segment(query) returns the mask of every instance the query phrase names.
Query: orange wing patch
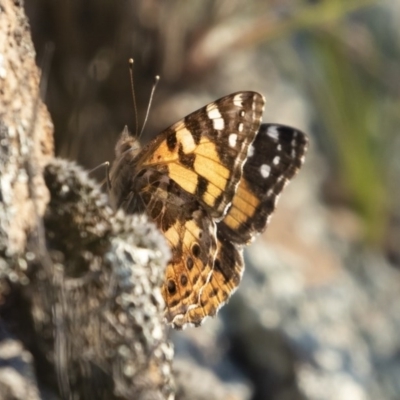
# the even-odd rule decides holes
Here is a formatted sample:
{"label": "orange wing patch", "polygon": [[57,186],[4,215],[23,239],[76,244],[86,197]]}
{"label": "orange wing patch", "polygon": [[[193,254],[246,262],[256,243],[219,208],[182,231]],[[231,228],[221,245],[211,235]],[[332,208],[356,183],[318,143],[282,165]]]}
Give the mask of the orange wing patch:
{"label": "orange wing patch", "polygon": [[165,315],[167,320],[178,326],[182,316],[186,314],[192,305],[198,303],[199,295],[211,277],[212,267],[214,263],[215,252],[217,247],[215,236],[216,225],[203,211],[199,210],[193,213],[193,219],[189,219],[185,221],[177,221],[164,233],[172,249],[173,256],[166,269],[165,281],[161,291],[166,302],[166,310]]}
{"label": "orange wing patch", "polygon": [[186,314],[180,317],[179,321],[175,321],[175,327],[179,328],[187,324],[191,324],[196,326],[201,324],[206,316],[214,316],[218,311],[227,301],[239,285],[244,269],[242,250],[229,243],[222,242],[218,239],[217,244],[217,251],[211,276],[209,280],[204,286],[199,297],[198,301],[189,308]]}
{"label": "orange wing patch", "polygon": [[253,217],[260,203],[260,199],[253,193],[245,180],[242,180],[239,184],[235,195],[232,202],[232,205],[229,210],[223,221],[230,229],[235,230],[239,228],[243,224],[251,218]]}

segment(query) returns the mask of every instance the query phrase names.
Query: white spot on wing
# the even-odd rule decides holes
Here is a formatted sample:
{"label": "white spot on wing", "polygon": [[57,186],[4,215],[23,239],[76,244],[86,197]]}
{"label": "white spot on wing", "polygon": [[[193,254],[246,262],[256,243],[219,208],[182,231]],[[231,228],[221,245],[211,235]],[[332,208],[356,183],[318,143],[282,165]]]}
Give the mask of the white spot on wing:
{"label": "white spot on wing", "polygon": [[278,130],[276,126],[270,126],[267,131],[267,135],[271,137],[272,139],[277,140],[278,140],[279,136],[279,134]]}
{"label": "white spot on wing", "polygon": [[190,131],[189,131],[185,128],[181,128],[176,131],[176,134],[178,142],[182,145],[183,153],[187,154],[193,151],[196,146],[194,140],[194,139]]}
{"label": "white spot on wing", "polygon": [[225,125],[224,124],[224,120],[222,118],[212,119],[214,129],[217,130],[223,130]]}
{"label": "white spot on wing", "polygon": [[278,165],[280,161],[280,157],[276,156],[275,156],[272,162],[273,162],[274,165]]}
{"label": "white spot on wing", "polygon": [[238,127],[238,131],[241,132],[243,131],[244,125],[243,123],[239,123]]}
{"label": "white spot on wing", "polygon": [[234,105],[239,106],[237,107],[242,107],[242,95],[240,94],[238,94],[234,96],[233,101]]}
{"label": "white spot on wing", "polygon": [[269,165],[265,164],[262,164],[260,168],[260,172],[263,178],[268,178],[270,174],[271,168]]}
{"label": "white spot on wing", "polygon": [[237,140],[237,134],[233,133],[232,132],[229,136],[228,140],[229,142],[229,146],[233,148],[234,147],[236,146]]}
{"label": "white spot on wing", "polygon": [[248,157],[252,157],[254,154],[254,150],[255,150],[253,145],[251,144],[248,149]]}
{"label": "white spot on wing", "polygon": [[207,114],[210,119],[221,119],[222,117],[215,103],[210,103],[206,108]]}
{"label": "white spot on wing", "polygon": [[[256,103],[257,105],[256,101],[258,96],[256,93],[253,97],[252,110],[255,111],[256,109]],[[262,109],[263,111],[263,108]]]}

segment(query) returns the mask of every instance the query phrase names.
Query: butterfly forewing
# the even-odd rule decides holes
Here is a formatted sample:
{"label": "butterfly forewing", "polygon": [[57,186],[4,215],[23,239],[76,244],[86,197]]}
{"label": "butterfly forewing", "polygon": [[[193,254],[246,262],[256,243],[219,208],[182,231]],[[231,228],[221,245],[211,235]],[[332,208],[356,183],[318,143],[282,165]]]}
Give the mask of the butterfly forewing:
{"label": "butterfly forewing", "polygon": [[151,152],[143,161],[142,166],[161,169],[166,166],[168,176],[189,193],[194,195],[213,218],[221,218],[232,199],[241,176],[243,163],[246,157],[248,149],[254,138],[259,128],[264,105],[264,99],[260,94],[253,92],[240,92],[222,98],[191,114],[166,130],[151,147]]}
{"label": "butterfly forewing", "polygon": [[223,233],[226,239],[238,244],[246,244],[257,234],[264,230],[270,216],[273,212],[280,194],[285,186],[293,177],[302,165],[307,147],[307,137],[300,131],[287,126],[272,124],[263,124],[249,150],[248,156],[243,168],[243,178],[240,182],[230,207],[225,217],[218,226],[218,232]]}

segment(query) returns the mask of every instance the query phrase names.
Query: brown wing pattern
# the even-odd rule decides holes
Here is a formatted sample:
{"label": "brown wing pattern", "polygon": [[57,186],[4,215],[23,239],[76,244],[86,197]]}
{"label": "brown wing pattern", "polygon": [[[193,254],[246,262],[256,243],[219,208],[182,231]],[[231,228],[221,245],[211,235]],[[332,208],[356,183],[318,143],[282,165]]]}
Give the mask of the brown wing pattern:
{"label": "brown wing pattern", "polygon": [[189,115],[184,119],[170,127],[145,149],[139,163],[142,168],[151,167],[162,170],[166,165],[168,177],[173,180],[187,192],[195,196],[211,216],[217,219],[222,217],[234,194],[242,173],[242,168],[248,149],[254,138],[259,128],[264,105],[264,99],[260,94],[253,92],[242,92],[224,97]]}
{"label": "brown wing pattern", "polygon": [[229,241],[225,241],[222,237],[217,239],[217,249],[210,279],[206,283],[202,289],[198,302],[191,307],[186,314],[181,318],[179,327],[187,325],[193,325],[197,326],[201,324],[206,316],[215,316],[219,309],[226,303],[229,298],[237,288],[241,279],[244,269],[242,250]]}
{"label": "brown wing pattern", "polygon": [[231,205],[225,217],[218,226],[218,231],[228,240],[240,245],[249,243],[254,236],[264,230],[275,207],[280,194],[286,185],[297,172],[303,163],[308,143],[306,135],[300,131],[287,126],[272,124],[262,124],[258,133],[253,143],[250,147],[248,157],[243,169],[243,177],[237,189]]}

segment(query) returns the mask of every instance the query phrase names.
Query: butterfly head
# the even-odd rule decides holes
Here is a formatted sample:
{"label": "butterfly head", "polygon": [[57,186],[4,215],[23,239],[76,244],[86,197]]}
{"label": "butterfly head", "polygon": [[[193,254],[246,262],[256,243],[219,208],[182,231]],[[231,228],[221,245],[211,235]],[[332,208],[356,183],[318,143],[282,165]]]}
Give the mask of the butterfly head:
{"label": "butterfly head", "polygon": [[126,125],[118,140],[115,147],[115,159],[112,164],[109,176],[109,191],[110,203],[114,209],[118,209],[125,200],[131,189],[131,180],[134,179],[132,172],[135,168],[136,161],[136,157],[141,150],[140,143],[138,139],[130,134]]}
{"label": "butterfly head", "polygon": [[137,155],[141,148],[140,144],[138,139],[130,134],[127,126],[125,126],[123,131],[118,140],[115,147],[115,151],[116,159],[118,159],[123,155],[129,151],[132,155],[133,157]]}

